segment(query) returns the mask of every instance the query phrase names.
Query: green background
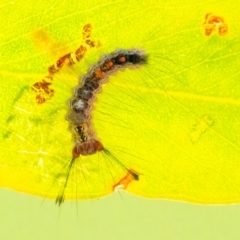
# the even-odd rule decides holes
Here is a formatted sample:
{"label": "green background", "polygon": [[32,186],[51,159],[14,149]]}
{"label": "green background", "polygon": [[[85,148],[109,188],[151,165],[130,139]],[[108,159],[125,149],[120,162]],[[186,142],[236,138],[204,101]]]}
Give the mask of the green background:
{"label": "green background", "polygon": [[51,200],[44,201],[40,198],[27,195],[6,190],[1,190],[0,195],[0,202],[1,206],[0,211],[0,224],[1,228],[0,235],[1,239],[15,240],[20,239],[33,239],[40,240],[44,239],[55,240],[75,239],[89,240],[98,239],[121,240],[125,239],[140,240],[150,239],[155,240],[163,239],[168,240],[211,240],[215,239],[224,240],[238,240],[240,233],[239,227],[240,205],[214,206],[206,206],[166,200],[153,200],[132,196],[126,193],[121,193],[121,196],[117,193],[99,200],[87,201],[78,201],[78,215],[77,213],[76,202],[66,202],[61,209],[57,208]]}

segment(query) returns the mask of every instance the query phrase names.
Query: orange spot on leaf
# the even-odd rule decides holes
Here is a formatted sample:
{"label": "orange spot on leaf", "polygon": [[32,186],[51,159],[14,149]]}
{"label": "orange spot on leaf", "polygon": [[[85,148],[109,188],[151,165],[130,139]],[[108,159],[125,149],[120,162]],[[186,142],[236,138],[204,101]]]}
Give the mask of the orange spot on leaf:
{"label": "orange spot on leaf", "polygon": [[[51,65],[48,69],[48,75],[42,80],[33,84],[31,88],[36,94],[36,101],[39,105],[51,99],[54,95],[54,90],[50,88],[50,85],[52,85],[53,78],[55,74],[59,72],[64,66],[71,66],[80,61],[84,56],[89,48],[92,48],[100,45],[94,41],[90,39],[91,35],[92,28],[91,24],[87,24],[83,26],[82,35],[82,43],[79,47],[75,52],[70,52],[58,58],[58,59],[55,64]],[[41,46],[42,49],[51,49],[53,46],[54,41],[44,32],[42,31],[38,31],[33,35],[36,44]],[[51,82],[46,82],[45,80],[46,78],[51,79]]]}
{"label": "orange spot on leaf", "polygon": [[139,180],[139,175],[135,172],[131,170],[129,170],[125,176],[117,183],[114,185],[113,186],[113,191],[115,191],[121,189],[126,189],[129,184],[130,183],[134,180]]}
{"label": "orange spot on leaf", "polygon": [[211,13],[209,13],[205,15],[205,23],[204,21],[203,26],[205,31],[205,35],[208,36],[209,36],[214,32],[216,32],[219,36],[223,36],[227,34],[228,32],[228,27],[226,23],[224,21],[223,17],[214,15]]}

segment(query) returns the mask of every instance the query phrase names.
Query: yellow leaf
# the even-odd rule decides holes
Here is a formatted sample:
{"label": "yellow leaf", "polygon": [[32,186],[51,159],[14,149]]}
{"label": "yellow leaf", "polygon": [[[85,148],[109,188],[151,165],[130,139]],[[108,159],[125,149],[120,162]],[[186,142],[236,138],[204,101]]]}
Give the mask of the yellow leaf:
{"label": "yellow leaf", "polygon": [[[79,78],[87,72],[90,66],[97,62],[101,57],[118,49],[140,49],[145,51],[148,56],[148,63],[141,67],[118,72],[109,78],[109,82],[103,85],[103,89],[94,103],[92,113],[95,132],[107,151],[76,159],[70,172],[65,191],[65,199],[84,199],[97,198],[111,193],[113,189],[127,174],[130,169],[139,174],[139,181],[131,179],[125,190],[138,195],[153,198],[163,198],[205,203],[227,203],[240,202],[240,162],[240,129],[239,118],[240,94],[238,69],[239,65],[239,32],[238,19],[239,5],[233,1],[216,1],[212,3],[205,2],[196,4],[195,1],[135,1],[101,1],[73,1],[69,2],[48,0],[40,2],[37,8],[22,1],[5,4],[0,18],[1,30],[1,56],[0,63],[1,85],[0,186],[49,198],[56,198],[64,186],[70,164],[74,144],[71,133],[68,129],[69,123],[65,118],[69,108],[66,101],[73,96],[73,90],[79,83]],[[39,44],[49,52],[54,53],[54,41],[66,43],[73,53],[82,42],[81,32],[84,24],[92,24],[92,38],[100,41],[98,47],[88,50],[82,61],[72,67],[66,67],[54,76],[53,87],[55,94],[51,99],[42,104],[37,104],[31,86],[45,77],[48,73],[48,67],[54,64],[61,56],[57,50],[55,59],[46,57],[46,53],[36,47],[32,35],[38,28],[52,36],[41,39],[39,43],[49,40],[49,45]]]}

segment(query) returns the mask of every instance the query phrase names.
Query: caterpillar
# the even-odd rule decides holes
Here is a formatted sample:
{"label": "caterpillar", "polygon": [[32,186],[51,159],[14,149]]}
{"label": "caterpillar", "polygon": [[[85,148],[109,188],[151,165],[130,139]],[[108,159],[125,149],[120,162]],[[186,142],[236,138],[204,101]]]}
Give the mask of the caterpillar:
{"label": "caterpillar", "polygon": [[[110,155],[112,154],[108,150],[98,138],[92,125],[91,116],[91,112],[93,104],[96,98],[96,94],[100,92],[102,88],[102,84],[107,83],[109,76],[115,73],[119,70],[123,70],[126,68],[135,68],[147,63],[147,56],[144,51],[136,49],[124,50],[119,49],[114,52],[104,56],[94,65],[89,70],[80,80],[79,86],[75,89],[73,98],[69,100],[69,104],[70,110],[66,117],[69,122],[69,128],[72,133],[75,144],[72,150],[72,160],[70,161],[69,168],[64,185],[56,199],[56,203],[60,205],[64,200],[64,191],[67,185],[68,178],[74,161],[82,155],[85,156],[94,154],[100,151],[102,151]],[[138,175],[126,167],[113,156],[112,156],[120,165],[128,171],[128,174],[132,175],[133,179],[138,180]]]}

